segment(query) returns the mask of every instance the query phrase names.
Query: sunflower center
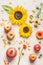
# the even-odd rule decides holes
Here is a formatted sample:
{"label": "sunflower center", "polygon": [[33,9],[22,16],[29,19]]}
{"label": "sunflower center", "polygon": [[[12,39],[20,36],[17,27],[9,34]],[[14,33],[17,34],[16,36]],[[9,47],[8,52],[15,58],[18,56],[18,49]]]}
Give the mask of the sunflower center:
{"label": "sunflower center", "polygon": [[29,30],[29,28],[28,27],[24,27],[23,32],[27,33]]}
{"label": "sunflower center", "polygon": [[23,15],[22,12],[18,11],[16,11],[14,15],[14,16],[17,20],[21,19]]}

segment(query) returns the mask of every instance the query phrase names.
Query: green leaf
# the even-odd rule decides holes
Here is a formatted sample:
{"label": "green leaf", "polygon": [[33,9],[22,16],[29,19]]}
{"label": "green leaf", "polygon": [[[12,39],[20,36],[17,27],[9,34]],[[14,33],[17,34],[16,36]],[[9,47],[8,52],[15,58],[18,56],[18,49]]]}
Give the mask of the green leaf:
{"label": "green leaf", "polygon": [[3,9],[8,13],[13,9],[11,6],[6,5],[2,5]]}

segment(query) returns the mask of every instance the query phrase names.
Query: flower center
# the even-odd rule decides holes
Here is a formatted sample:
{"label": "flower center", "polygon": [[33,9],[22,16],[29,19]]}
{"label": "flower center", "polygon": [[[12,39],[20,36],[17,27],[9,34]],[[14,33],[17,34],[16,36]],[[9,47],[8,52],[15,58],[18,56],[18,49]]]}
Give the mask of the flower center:
{"label": "flower center", "polygon": [[21,19],[23,15],[22,12],[18,11],[16,11],[14,15],[14,16],[17,20]]}
{"label": "flower center", "polygon": [[24,27],[23,32],[27,33],[29,30],[29,28],[28,27]]}

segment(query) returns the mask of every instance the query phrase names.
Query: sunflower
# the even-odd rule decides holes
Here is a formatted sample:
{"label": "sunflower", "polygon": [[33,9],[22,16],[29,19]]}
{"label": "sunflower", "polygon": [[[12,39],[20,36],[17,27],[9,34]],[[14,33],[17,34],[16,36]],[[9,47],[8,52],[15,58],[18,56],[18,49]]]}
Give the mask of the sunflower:
{"label": "sunflower", "polygon": [[9,18],[11,19],[12,23],[12,24],[16,24],[19,25],[23,23],[25,20],[26,22],[27,16],[28,18],[27,14],[27,10],[25,9],[21,6],[17,6],[17,7],[13,9],[10,13]]}
{"label": "sunflower", "polygon": [[32,26],[31,26],[28,24],[25,24],[21,25],[21,26],[19,30],[19,33],[21,37],[27,38],[31,35],[32,31]]}

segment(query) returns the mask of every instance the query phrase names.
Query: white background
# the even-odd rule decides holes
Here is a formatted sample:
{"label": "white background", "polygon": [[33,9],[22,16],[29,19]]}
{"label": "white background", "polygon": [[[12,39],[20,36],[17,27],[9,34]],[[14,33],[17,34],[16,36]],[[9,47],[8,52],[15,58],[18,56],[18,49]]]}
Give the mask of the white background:
{"label": "white background", "polygon": [[[8,62],[8,60],[6,56],[6,52],[7,48],[9,48],[11,46],[16,48],[17,50],[18,44],[19,43],[14,41],[18,41],[23,40],[21,41],[26,40],[25,38],[21,38],[19,35],[19,26],[12,26],[15,34],[15,37],[13,41],[11,41],[12,43],[12,45],[8,45],[8,43],[4,49],[4,47],[3,42],[1,38],[1,34],[2,36],[3,34],[7,41],[6,35],[4,31],[4,27],[0,27],[0,65],[4,65],[4,62],[3,62],[5,58]],[[43,30],[43,29],[40,25],[39,27],[35,29],[33,25],[32,24],[33,30],[33,32],[31,36],[27,39],[30,43],[31,46],[31,50],[29,51],[25,50],[25,54],[22,58],[20,64],[21,65],[43,65],[43,57],[40,59],[37,58],[36,61],[34,63],[30,63],[29,58],[29,54],[31,53],[35,53],[33,50],[33,45],[37,43],[38,43],[38,41],[35,36],[36,32],[36,31],[41,30]],[[1,5],[6,5],[4,4],[9,5],[9,4],[10,1],[13,3],[11,4],[10,5],[10,6],[14,7],[13,8],[18,5],[21,5],[28,10],[28,16],[30,14],[33,9],[35,9],[36,5],[39,5],[41,1],[42,3],[43,1],[43,0],[36,0],[36,2],[33,2],[33,0],[6,0],[0,0],[0,4]],[[4,18],[6,20],[10,19],[7,17],[9,16],[4,10],[4,13],[2,13],[0,12],[0,23],[1,21],[2,23],[1,18]],[[16,58],[15,58],[11,61],[9,65],[17,65],[18,60],[18,56],[17,54]],[[42,47],[39,53],[35,55],[37,55],[37,57],[38,57],[40,53],[42,53],[43,55],[43,40],[40,42],[42,43],[41,46]],[[0,5],[0,8],[0,10],[3,9]],[[30,25],[31,25],[31,24],[30,23]],[[43,25],[43,24],[42,23],[42,25]],[[13,46],[13,44],[14,44],[14,45]],[[19,52],[18,53],[19,55]]]}

